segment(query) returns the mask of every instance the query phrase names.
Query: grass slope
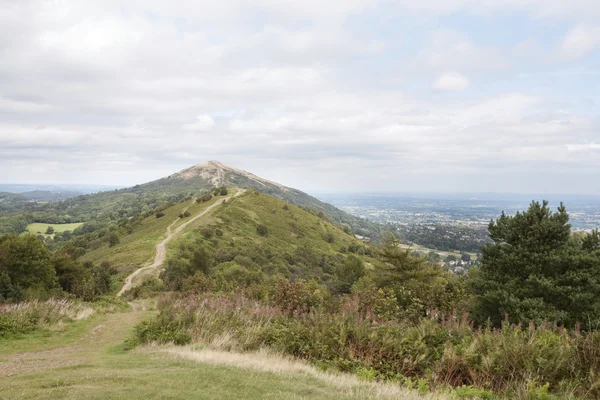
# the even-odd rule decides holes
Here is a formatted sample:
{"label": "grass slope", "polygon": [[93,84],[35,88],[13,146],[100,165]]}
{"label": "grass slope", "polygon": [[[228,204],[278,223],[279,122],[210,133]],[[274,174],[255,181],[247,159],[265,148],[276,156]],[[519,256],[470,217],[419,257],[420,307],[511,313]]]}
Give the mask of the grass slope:
{"label": "grass slope", "polygon": [[[85,254],[82,258],[83,261],[91,261],[95,263],[108,262],[114,267],[121,271],[128,271],[141,266],[151,261],[154,257],[156,244],[165,236],[167,227],[173,223],[184,210],[188,209],[193,215],[197,215],[209,206],[213,204],[219,198],[214,198],[210,201],[205,203],[199,204],[189,201],[176,204],[162,211],[165,215],[161,218],[157,218],[153,215],[144,219],[138,227],[131,234],[121,236],[119,244],[112,247],[106,245]],[[176,228],[179,224],[184,223],[186,219],[183,219],[172,228]]]}
{"label": "grass slope", "polygon": [[[249,191],[242,195],[215,209],[211,214],[197,221],[195,226],[190,226],[181,236],[170,243],[168,257],[177,257],[177,251],[183,247],[193,249],[202,244],[214,255],[216,269],[228,268],[238,268],[231,265],[225,266],[229,261],[240,266],[247,271],[260,271],[271,276],[278,274],[287,277],[295,276],[325,282],[331,279],[332,270],[328,270],[328,266],[343,263],[349,249],[359,249],[361,254],[354,254],[370,265],[373,261],[366,253],[366,246],[352,235],[346,233],[336,225],[312,213],[276,198],[254,191]],[[257,227],[262,225],[268,229],[268,235],[260,235],[257,231]],[[239,282],[242,277],[238,275],[231,278]],[[236,274],[233,269],[228,274]]]}

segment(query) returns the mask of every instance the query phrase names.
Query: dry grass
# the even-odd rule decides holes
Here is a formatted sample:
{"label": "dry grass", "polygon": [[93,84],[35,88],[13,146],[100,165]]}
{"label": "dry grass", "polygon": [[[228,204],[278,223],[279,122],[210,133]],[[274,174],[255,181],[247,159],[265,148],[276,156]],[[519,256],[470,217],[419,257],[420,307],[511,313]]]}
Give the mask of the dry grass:
{"label": "dry grass", "polygon": [[66,319],[76,321],[87,319],[94,313],[94,309],[84,304],[65,299],[50,299],[46,301],[35,300],[18,303],[12,303],[0,304],[0,314],[9,314],[17,320],[30,321],[33,317],[45,324],[52,324]]}
{"label": "dry grass", "polygon": [[[224,351],[213,347],[218,346],[219,340],[214,340],[209,348],[198,350],[193,346],[177,347],[171,346],[154,348],[150,346],[140,351],[160,351],[182,359],[192,360],[199,363],[233,367],[271,373],[279,375],[303,375],[320,381],[339,390],[340,397],[366,399],[425,400],[448,400],[452,397],[438,393],[432,393],[423,395],[392,383],[363,381],[354,375],[339,373],[331,373],[323,372],[304,362],[264,349],[255,352],[241,353]],[[228,338],[223,338],[222,342],[229,342]]]}

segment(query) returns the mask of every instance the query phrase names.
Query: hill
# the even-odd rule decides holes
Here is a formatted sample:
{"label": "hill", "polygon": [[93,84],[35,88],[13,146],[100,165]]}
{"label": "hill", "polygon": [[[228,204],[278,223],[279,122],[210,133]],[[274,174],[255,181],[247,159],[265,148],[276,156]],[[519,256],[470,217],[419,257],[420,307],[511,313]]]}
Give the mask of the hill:
{"label": "hill", "polygon": [[245,171],[228,166],[216,161],[209,162],[191,167],[167,177],[128,188],[85,195],[48,203],[39,203],[28,201],[26,195],[10,197],[10,201],[0,202],[4,214],[0,218],[0,233],[23,233],[27,225],[34,222],[58,224],[82,222],[88,223],[83,230],[92,231],[104,228],[110,224],[124,218],[133,218],[169,203],[176,203],[190,196],[195,196],[207,192],[216,187],[233,187],[256,190],[307,209],[322,213],[337,224],[345,224],[354,232],[365,237],[375,237],[380,234],[381,226],[377,224],[355,217],[327,203],[321,201],[301,191],[264,179]]}
{"label": "hill", "polygon": [[192,189],[196,190],[203,189],[210,189],[216,187],[237,187],[247,189],[252,189],[289,202],[295,205],[317,212],[321,212],[338,224],[347,224],[357,234],[370,237],[378,235],[382,227],[377,224],[355,217],[333,206],[303,192],[257,176],[249,172],[229,166],[217,161],[210,161],[203,164],[196,165],[164,178],[126,190],[125,191],[162,193],[167,192],[174,194],[187,193]]}
{"label": "hill", "polygon": [[[180,202],[161,211],[164,216],[149,215],[135,224],[131,232],[120,234],[118,244],[111,246],[108,242],[86,253],[81,260],[98,264],[106,262],[121,272],[115,285],[119,285],[124,275],[145,265],[149,265],[155,254],[155,246],[171,232],[177,233],[171,242],[166,244],[168,265],[172,266],[178,263],[190,263],[199,248],[206,249],[208,257],[208,268],[221,275],[226,274],[232,283],[245,279],[252,281],[263,280],[266,276],[297,277],[312,279],[335,286],[350,286],[339,279],[340,270],[349,255],[361,258],[369,265],[372,261],[368,255],[370,248],[322,216],[268,195],[255,191],[238,192],[236,197],[231,189],[229,196],[216,196],[205,202],[197,202],[193,199]],[[177,287],[185,277],[171,274],[170,281],[178,279]],[[135,278],[140,282],[145,276]]]}

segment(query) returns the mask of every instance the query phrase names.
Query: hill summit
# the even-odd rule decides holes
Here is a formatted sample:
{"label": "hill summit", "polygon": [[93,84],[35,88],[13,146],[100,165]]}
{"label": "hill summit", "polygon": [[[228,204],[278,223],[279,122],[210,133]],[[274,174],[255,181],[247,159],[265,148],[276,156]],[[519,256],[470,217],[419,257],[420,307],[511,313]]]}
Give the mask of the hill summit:
{"label": "hill summit", "polygon": [[203,180],[212,185],[217,187],[222,186],[234,186],[248,188],[254,186],[258,191],[261,187],[263,190],[271,188],[277,190],[287,191],[291,189],[275,182],[259,177],[249,172],[243,170],[228,166],[218,161],[212,160],[203,164],[199,164],[183,170],[171,176],[170,178],[186,181],[192,181]]}

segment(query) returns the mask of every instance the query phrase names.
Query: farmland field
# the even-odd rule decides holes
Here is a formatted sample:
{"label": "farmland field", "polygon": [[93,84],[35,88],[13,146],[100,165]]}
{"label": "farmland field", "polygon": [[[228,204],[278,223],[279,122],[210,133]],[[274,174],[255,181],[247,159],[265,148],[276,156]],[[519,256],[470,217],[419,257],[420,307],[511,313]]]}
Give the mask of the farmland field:
{"label": "farmland field", "polygon": [[27,231],[32,234],[36,235],[41,234],[45,236],[54,236],[52,235],[46,235],[45,233],[48,227],[51,226],[53,227],[55,232],[73,231],[84,223],[59,224],[37,223],[32,223],[27,226]]}

